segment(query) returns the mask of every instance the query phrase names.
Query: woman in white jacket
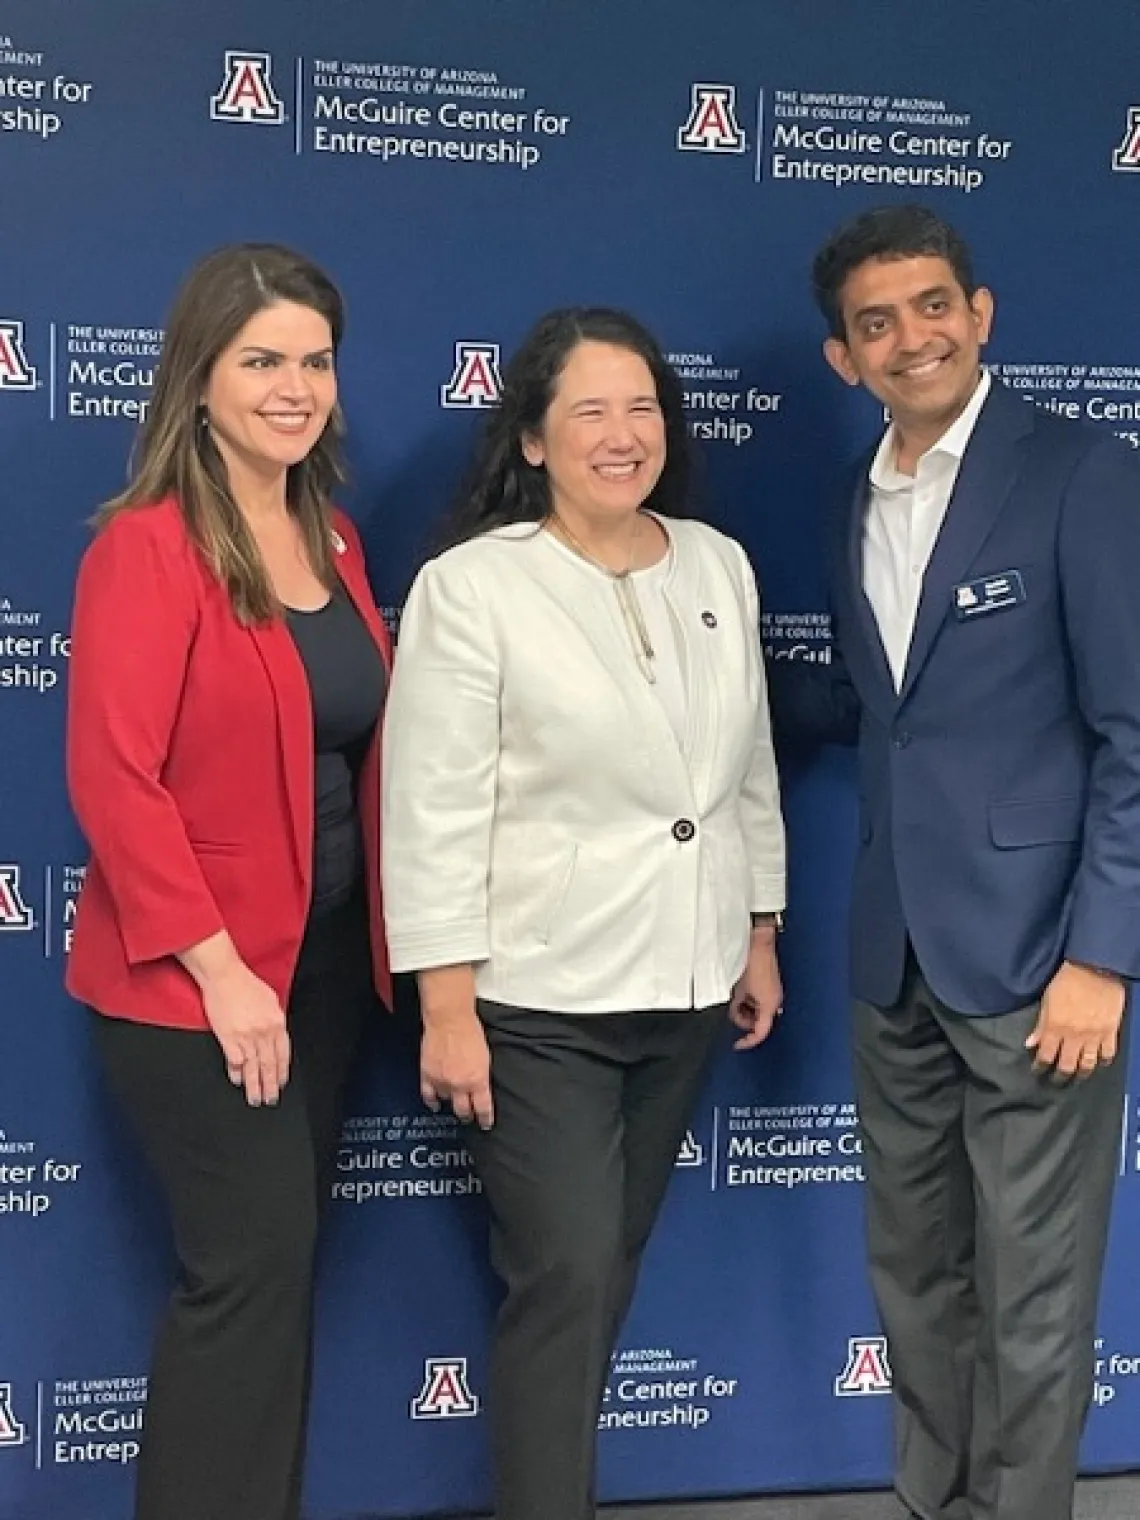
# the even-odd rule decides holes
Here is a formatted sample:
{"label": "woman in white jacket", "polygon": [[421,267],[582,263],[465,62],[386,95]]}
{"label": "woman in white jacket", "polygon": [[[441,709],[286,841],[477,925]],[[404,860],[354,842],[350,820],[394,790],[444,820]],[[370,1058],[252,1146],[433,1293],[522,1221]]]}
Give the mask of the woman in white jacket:
{"label": "woman in white jacket", "polygon": [[512,360],[446,551],[423,567],[407,602],[385,726],[384,901],[393,969],[417,972],[423,1017],[421,1091],[432,1109],[447,1100],[465,1123],[491,1211],[493,1264],[506,1285],[493,1351],[491,1409],[498,1520],[585,1520],[594,1513],[594,1435],[609,1357],[714,1043],[728,1013],[749,1049],[767,1037],[782,1000],[774,943],[785,892],[784,843],[759,641],[756,582],[740,545],[687,517],[688,443],[680,385],[650,334],[623,312],[576,308],[544,317]]}

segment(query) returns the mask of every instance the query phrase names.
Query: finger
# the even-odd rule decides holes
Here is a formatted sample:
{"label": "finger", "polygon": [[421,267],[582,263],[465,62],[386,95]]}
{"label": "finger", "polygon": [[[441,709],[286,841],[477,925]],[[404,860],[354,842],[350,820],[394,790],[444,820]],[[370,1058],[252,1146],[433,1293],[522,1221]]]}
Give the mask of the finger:
{"label": "finger", "polygon": [[1099,1043],[1098,1059],[1101,1064],[1107,1065],[1112,1063],[1117,1055],[1118,1047],[1117,1033],[1114,1031],[1103,1036]]}
{"label": "finger", "polygon": [[422,1101],[431,1112],[438,1113],[440,1109],[440,1092],[430,1078],[421,1073],[420,1090]]}
{"label": "finger", "polygon": [[1096,1071],[1101,1061],[1101,1051],[1098,1043],[1092,1042],[1082,1044],[1078,1052],[1077,1063],[1077,1073],[1083,1080]]}
{"label": "finger", "polygon": [[473,1119],[473,1110],[470,1093],[464,1089],[454,1089],[451,1094],[451,1102],[456,1118],[462,1123],[471,1123]]}
{"label": "finger", "polygon": [[1071,1035],[1061,1041],[1056,1060],[1056,1068],[1059,1074],[1068,1077],[1072,1077],[1081,1069],[1083,1054],[1083,1046],[1080,1040]]}
{"label": "finger", "polygon": [[247,1101],[250,1106],[260,1106],[262,1102],[261,1073],[260,1064],[255,1054],[250,1054],[245,1061],[243,1067],[243,1080]]}
{"label": "finger", "polygon": [[1046,1069],[1054,1066],[1058,1057],[1060,1046],[1060,1041],[1057,1036],[1043,1032],[1036,1048],[1035,1066],[1039,1069]]}
{"label": "finger", "polygon": [[494,1106],[490,1083],[483,1083],[472,1093],[472,1102],[475,1118],[481,1130],[490,1130],[494,1123]]}
{"label": "finger", "polygon": [[1025,1041],[1025,1048],[1033,1050],[1038,1047],[1043,1037],[1043,1032],[1041,1024],[1039,1022]]}
{"label": "finger", "polygon": [[750,1032],[735,1042],[733,1048],[738,1051],[750,1050],[756,1048],[767,1038],[771,1031],[773,1021],[771,1016],[766,1016],[754,1011]]}
{"label": "finger", "polygon": [[766,1039],[766,1031],[762,1033],[754,1029],[751,1033],[742,1037],[733,1043],[733,1050],[740,1052],[747,1051],[757,1048]]}
{"label": "finger", "polygon": [[274,1057],[275,1071],[279,1090],[287,1084],[291,1067],[291,1040],[286,1028],[282,1027],[274,1036]]}
{"label": "finger", "polygon": [[728,1013],[729,1020],[737,1027],[749,1032],[753,1027],[754,1013],[754,1006],[749,998],[743,997],[732,999]]}
{"label": "finger", "polygon": [[271,1037],[268,1041],[263,1043],[258,1052],[258,1065],[260,1073],[263,1102],[268,1106],[276,1106],[280,1095],[280,1084],[278,1074],[278,1060],[275,1036]]}
{"label": "finger", "polygon": [[242,1086],[243,1078],[243,1069],[245,1057],[239,1042],[229,1038],[223,1040],[219,1038],[219,1043],[224,1059],[229,1080],[235,1085]]}

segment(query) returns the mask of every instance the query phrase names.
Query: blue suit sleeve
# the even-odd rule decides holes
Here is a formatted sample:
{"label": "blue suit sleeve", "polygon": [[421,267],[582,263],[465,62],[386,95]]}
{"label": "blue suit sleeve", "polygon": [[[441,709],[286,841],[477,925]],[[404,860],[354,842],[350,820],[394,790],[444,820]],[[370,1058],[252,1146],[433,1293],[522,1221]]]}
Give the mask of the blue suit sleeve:
{"label": "blue suit sleeve", "polygon": [[766,666],[774,740],[781,754],[799,752],[826,744],[856,744],[859,732],[861,704],[838,648],[833,645],[831,662],[827,664],[811,661],[768,659]]}
{"label": "blue suit sleeve", "polygon": [[1063,500],[1059,545],[1063,613],[1081,710],[1094,744],[1081,859],[1074,885],[1065,954],[1068,960],[1114,971],[1130,979],[1140,979],[1140,583],[1140,466],[1122,445],[1108,439],[1093,446],[1074,472]]}

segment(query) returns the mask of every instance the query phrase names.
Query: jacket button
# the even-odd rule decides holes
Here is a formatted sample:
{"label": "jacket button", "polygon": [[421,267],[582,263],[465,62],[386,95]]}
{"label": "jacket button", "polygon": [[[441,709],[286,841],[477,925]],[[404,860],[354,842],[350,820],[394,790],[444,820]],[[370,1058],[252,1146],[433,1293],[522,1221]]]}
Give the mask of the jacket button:
{"label": "jacket button", "polygon": [[892,741],[893,746],[896,750],[905,748],[911,741],[911,735],[907,732],[903,731],[896,734]]}
{"label": "jacket button", "polygon": [[690,841],[694,838],[696,831],[695,825],[691,820],[683,818],[676,821],[672,827],[672,835],[678,842],[685,843]]}

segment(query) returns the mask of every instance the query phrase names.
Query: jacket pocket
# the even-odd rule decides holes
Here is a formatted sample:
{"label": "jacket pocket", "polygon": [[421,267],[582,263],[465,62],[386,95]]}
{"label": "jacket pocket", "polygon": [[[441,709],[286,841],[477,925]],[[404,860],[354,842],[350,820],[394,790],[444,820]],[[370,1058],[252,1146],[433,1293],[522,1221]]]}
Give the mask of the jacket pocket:
{"label": "jacket pocket", "polygon": [[988,811],[990,837],[997,848],[1018,848],[1052,844],[1067,844],[1079,841],[1083,833],[1084,800],[1079,794],[1054,798],[990,803]]}
{"label": "jacket pocket", "polygon": [[574,844],[561,871],[557,877],[555,887],[541,921],[538,936],[541,943],[549,944],[564,908],[576,873],[578,862],[578,846]]}

